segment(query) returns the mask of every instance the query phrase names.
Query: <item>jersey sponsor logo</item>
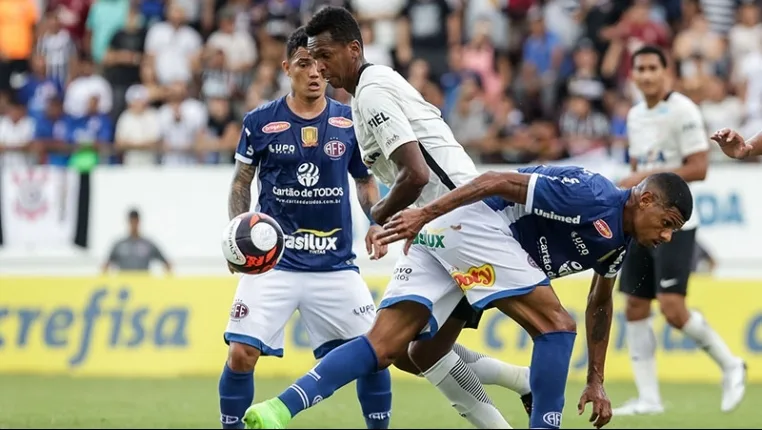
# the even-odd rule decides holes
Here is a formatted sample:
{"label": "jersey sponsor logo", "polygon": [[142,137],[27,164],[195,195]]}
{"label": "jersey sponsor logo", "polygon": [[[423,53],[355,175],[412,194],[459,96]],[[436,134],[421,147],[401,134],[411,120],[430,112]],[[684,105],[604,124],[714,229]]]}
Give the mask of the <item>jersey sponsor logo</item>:
{"label": "jersey sponsor logo", "polygon": [[367,304],[353,309],[353,313],[358,316],[373,313],[375,312],[375,306],[372,302],[371,304]]}
{"label": "jersey sponsor logo", "polygon": [[241,300],[237,298],[233,304],[230,311],[230,319],[234,321],[239,321],[244,318],[248,316],[250,311],[247,305]]}
{"label": "jersey sponsor logo", "polygon": [[327,187],[313,188],[318,182],[320,178],[319,168],[315,164],[308,162],[304,162],[298,167],[296,174],[298,183],[306,188],[303,189],[296,189],[291,187],[281,188],[274,186],[271,191],[281,203],[294,204],[336,204],[340,203],[344,193],[343,187]]}
{"label": "jersey sponsor logo", "polygon": [[381,152],[374,152],[370,154],[365,155],[363,159],[363,163],[368,167],[372,167],[372,166],[382,154]]}
{"label": "jersey sponsor logo", "polygon": [[430,230],[426,232],[420,232],[415,238],[412,245],[420,245],[435,249],[445,249],[444,239],[444,235],[438,234],[446,229],[437,229],[435,230]]}
{"label": "jersey sponsor logo", "polygon": [[552,211],[548,212],[538,208],[534,208],[534,214],[541,217],[570,224],[580,224],[581,220],[581,215],[571,216],[566,216],[557,214]]}
{"label": "jersey sponsor logo", "polygon": [[324,145],[324,151],[326,155],[333,159],[338,159],[343,156],[346,151],[346,145],[342,142],[338,140],[331,140]]}
{"label": "jersey sponsor logo", "polygon": [[293,234],[285,236],[285,248],[297,251],[303,251],[320,255],[330,251],[336,251],[338,244],[338,237],[334,237],[335,234],[342,230],[340,227],[329,231],[322,231],[310,229],[297,229]]}
{"label": "jersey sponsor logo", "polygon": [[291,144],[273,143],[275,144],[269,144],[268,147],[269,152],[275,154],[280,154],[291,155],[296,152],[296,146]]}
{"label": "jersey sponsor logo", "polygon": [[300,184],[305,187],[312,187],[316,185],[320,177],[319,172],[319,168],[315,164],[308,162],[300,164],[297,170],[297,179]]}
{"label": "jersey sponsor logo", "polygon": [[384,123],[390,120],[390,119],[386,113],[382,112],[378,112],[370,118],[367,122],[368,125],[372,128],[376,128],[380,126]]}
{"label": "jersey sponsor logo", "polygon": [[318,145],[318,128],[313,126],[309,126],[301,128],[301,136],[303,147],[314,147]]}
{"label": "jersey sponsor logo", "polygon": [[390,147],[397,143],[400,139],[400,136],[396,134],[394,134],[394,135],[388,138],[384,143],[385,147]]}
{"label": "jersey sponsor logo", "polygon": [[598,219],[593,223],[595,228],[601,236],[607,239],[613,238],[613,233],[607,223],[602,219]]}
{"label": "jersey sponsor logo", "polygon": [[490,287],[494,285],[496,277],[494,267],[490,264],[484,264],[477,267],[471,267],[467,270],[463,272],[457,271],[451,273],[452,277],[463,292],[479,286],[486,287]]}
{"label": "jersey sponsor logo", "polygon": [[412,273],[413,269],[409,267],[396,267],[394,271],[393,278],[394,279],[398,281],[405,282],[409,281],[410,277]]}
{"label": "jersey sponsor logo", "polygon": [[585,256],[589,255],[589,250],[583,240],[581,236],[574,230],[571,234],[572,241],[574,244],[577,250],[580,255]]}
{"label": "jersey sponsor logo", "polygon": [[262,127],[262,132],[268,134],[279,133],[289,129],[292,125],[288,122],[282,121],[273,122],[269,123]]}
{"label": "jersey sponsor logo", "polygon": [[585,270],[585,268],[579,263],[571,260],[564,263],[559,267],[557,277],[561,277],[565,276]]}
{"label": "jersey sponsor logo", "polygon": [[342,128],[350,128],[354,125],[353,124],[352,120],[349,119],[344,117],[331,117],[327,120],[329,124],[335,127]]}

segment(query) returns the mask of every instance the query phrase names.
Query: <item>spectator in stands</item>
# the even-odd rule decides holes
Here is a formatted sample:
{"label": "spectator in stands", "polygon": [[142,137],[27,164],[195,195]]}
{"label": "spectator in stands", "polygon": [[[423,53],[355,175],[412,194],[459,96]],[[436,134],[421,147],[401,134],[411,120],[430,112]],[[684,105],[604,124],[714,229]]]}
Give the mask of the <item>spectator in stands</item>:
{"label": "spectator in stands", "polygon": [[173,82],[180,81],[187,83],[191,82],[195,73],[200,69],[200,63],[203,45],[200,34],[193,28],[186,23],[185,10],[173,0],[167,4],[167,21],[156,23],[148,30],[145,43],[145,52],[148,64],[154,71],[157,83],[162,86],[167,86]]}
{"label": "spectator in stands", "polygon": [[63,96],[63,88],[58,81],[50,77],[46,76],[46,65],[45,58],[41,55],[33,55],[31,61],[31,71],[21,76],[19,80],[19,85],[17,89],[17,96],[21,102],[25,104],[27,108],[28,115],[33,118],[37,118],[44,115],[48,101],[52,98],[59,98]]}
{"label": "spectator in stands", "polygon": [[153,108],[149,106],[149,92],[147,88],[141,85],[133,85],[126,92],[126,100],[128,107],[119,117],[116,125],[115,142],[115,150],[122,155],[122,162],[126,165],[156,165],[159,159],[159,150],[162,138],[158,112]]}
{"label": "spectator in stands", "polygon": [[89,10],[86,24],[87,32],[85,38],[85,45],[89,47],[89,53],[93,61],[99,65],[102,63],[108,47],[113,37],[126,23],[130,8],[130,0],[95,0]]}
{"label": "spectator in stands", "polygon": [[[206,44],[205,51],[212,52],[220,50],[224,53],[225,65],[225,70],[231,74],[240,75],[248,73],[255,63],[257,59],[257,52],[255,43],[248,31],[243,31],[236,29],[236,22],[235,24],[236,13],[233,8],[223,8],[220,12],[218,16],[219,29],[211,34]],[[242,79],[239,76],[235,79]]]}
{"label": "spectator in stands", "polygon": [[13,98],[10,102],[7,115],[0,117],[0,167],[23,166],[27,166],[31,164],[36,164],[36,149],[33,144],[34,138],[34,120],[26,114],[26,107],[20,100]]}
{"label": "spectator in stands", "polygon": [[438,82],[443,74],[447,72],[449,46],[460,43],[460,17],[455,12],[447,0],[408,0],[399,19],[399,24],[396,56],[399,65],[404,68],[408,67],[414,58],[425,60],[430,70],[430,77],[434,82]]}
{"label": "spectator in stands", "polygon": [[86,23],[92,0],[47,0],[47,8],[56,18],[62,29],[66,31],[74,45],[75,50],[89,49],[88,46],[83,45],[86,29]]}
{"label": "spectator in stands", "polygon": [[203,162],[208,164],[233,163],[235,150],[237,146],[241,131],[240,119],[233,112],[227,89],[223,87],[215,88],[210,86],[206,88],[205,95],[209,114],[208,118],[206,134],[202,140],[201,150]]}
{"label": "spectator in stands", "polygon": [[98,112],[102,114],[110,114],[113,104],[112,88],[108,81],[101,75],[96,73],[92,59],[85,54],[81,54],[78,63],[78,73],[66,89],[64,101],[64,110],[66,114],[75,117],[81,117],[87,115],[90,107],[90,102],[93,98],[97,98],[98,102]]}
{"label": "spectator in stands", "polygon": [[73,146],[67,142],[67,121],[63,109],[63,99],[59,97],[54,97],[47,100],[45,113],[35,118],[35,125],[34,138],[35,142],[45,156],[47,164],[58,166],[64,166],[68,165],[69,157],[71,153]]}
{"label": "spectator in stands", "polygon": [[113,87],[113,107],[111,115],[114,120],[118,119],[126,107],[125,95],[128,88],[133,85],[140,83],[140,66],[144,59],[144,50],[146,35],[146,31],[142,24],[143,18],[137,6],[133,5],[130,10],[124,27],[115,34],[110,42],[103,61],[104,69],[104,75]]}
{"label": "spectator in stands", "polygon": [[141,235],[140,228],[140,216],[138,211],[133,209],[128,213],[128,225],[129,233],[127,237],[116,242],[113,246],[110,252],[107,260],[102,267],[102,272],[106,273],[112,268],[116,269],[122,272],[147,272],[150,268],[150,264],[154,261],[158,261],[162,263],[167,274],[171,273],[172,267],[170,263],[165,257],[156,244],[149,239]]}
{"label": "spectator in stands", "polygon": [[9,91],[14,86],[10,83],[20,75],[28,71],[29,67],[28,61],[33,50],[34,28],[39,16],[34,0],[6,0],[0,2],[0,92]]}
{"label": "spectator in stands", "polygon": [[578,156],[597,149],[606,149],[610,132],[610,126],[607,117],[601,112],[594,111],[588,99],[581,95],[572,94],[566,101],[566,106],[559,120],[559,126],[562,139],[566,141],[567,149],[572,156]]}
{"label": "spectator in stands", "polygon": [[49,11],[44,16],[38,27],[36,49],[36,53],[44,58],[45,66],[44,75],[52,80],[63,89],[69,82],[76,70],[76,65],[78,54],[76,42],[73,40],[68,30],[62,26],[59,20],[59,15],[53,11]]}
{"label": "spectator in stands", "polygon": [[725,75],[723,61],[725,57],[725,44],[720,35],[710,30],[709,24],[704,15],[700,14],[693,19],[690,26],[676,37],[673,46],[673,53],[675,60],[679,62],[680,72],[681,77]]}
{"label": "spectator in stands", "polygon": [[111,164],[116,161],[111,158],[113,153],[113,122],[109,114],[99,111],[100,99],[99,95],[92,95],[85,101],[86,111],[80,115],[68,115],[66,128],[67,136],[67,143],[72,146],[72,162],[81,168],[88,169],[97,164]]}
{"label": "spectator in stands", "polygon": [[185,164],[195,164],[199,162],[200,155],[198,150],[206,131],[208,115],[206,106],[201,102],[189,96],[187,85],[181,81],[177,81],[170,86],[167,101],[158,111],[162,140],[161,148],[162,154],[162,164],[172,165]]}
{"label": "spectator in stands", "polygon": [[464,146],[468,152],[478,156],[479,143],[485,138],[489,126],[487,108],[485,104],[485,96],[481,77],[476,72],[467,72],[463,77],[459,90],[459,97],[454,107],[448,114],[448,120],[456,140]]}

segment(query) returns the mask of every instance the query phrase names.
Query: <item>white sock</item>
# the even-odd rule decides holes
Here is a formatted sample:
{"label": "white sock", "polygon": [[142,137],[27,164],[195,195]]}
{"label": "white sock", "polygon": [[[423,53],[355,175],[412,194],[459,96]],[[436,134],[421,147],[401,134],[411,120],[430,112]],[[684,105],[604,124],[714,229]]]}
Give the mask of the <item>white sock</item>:
{"label": "white sock", "polygon": [[626,337],[633,370],[635,382],[639,395],[639,400],[661,405],[655,355],[656,347],[656,340],[651,325],[651,319],[647,318],[643,320],[626,322]]}
{"label": "white sock", "polygon": [[717,332],[712,329],[700,313],[696,311],[691,311],[689,319],[682,328],[683,333],[690,338],[695,341],[698,346],[705,350],[710,357],[725,371],[738,363],[737,359],[731,352],[727,345]]}
{"label": "white sock", "polygon": [[455,352],[451,351],[424,373],[425,377],[447,397],[459,413],[478,429],[508,429],[512,428],[496,408],[486,393],[483,387],[474,373],[458,356]]}
{"label": "white sock", "polygon": [[453,351],[472,369],[483,385],[497,385],[511,390],[522,396],[531,392],[529,381],[529,368],[524,366],[518,366],[510,364],[468,349],[462,345],[456,343],[453,347]]}

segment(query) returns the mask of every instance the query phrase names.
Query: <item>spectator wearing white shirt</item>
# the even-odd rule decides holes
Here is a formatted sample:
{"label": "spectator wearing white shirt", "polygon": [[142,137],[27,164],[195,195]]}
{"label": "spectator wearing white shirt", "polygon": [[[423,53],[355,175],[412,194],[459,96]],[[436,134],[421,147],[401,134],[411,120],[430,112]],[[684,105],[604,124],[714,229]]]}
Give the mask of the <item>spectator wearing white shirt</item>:
{"label": "spectator wearing white shirt", "polygon": [[123,165],[152,165],[157,163],[159,145],[161,141],[161,129],[157,110],[149,107],[149,93],[147,88],[141,85],[132,85],[126,92],[125,98],[129,108],[120,115],[116,125],[115,142],[117,151],[123,154]]}
{"label": "spectator wearing white shirt", "polygon": [[80,57],[78,64],[79,74],[69,85],[66,89],[64,101],[64,109],[65,113],[74,117],[86,116],[90,100],[94,97],[98,97],[98,111],[102,114],[109,114],[113,105],[113,98],[111,85],[103,76],[94,73],[94,66],[91,58],[83,54]]}
{"label": "spectator wearing white shirt", "polygon": [[180,6],[173,2],[167,5],[167,21],[156,23],[149,29],[146,38],[145,48],[149,63],[154,68],[159,85],[167,85],[176,81],[190,82],[193,76],[193,72],[199,68],[202,49],[202,39],[198,32],[186,24],[185,12]]}
{"label": "spectator wearing white shirt", "polygon": [[33,119],[26,115],[26,108],[20,101],[13,99],[10,104],[7,115],[0,117],[0,167],[8,167],[27,166],[32,164],[32,158],[34,135],[35,128]]}
{"label": "spectator wearing white shirt", "polygon": [[219,29],[211,34],[206,44],[207,52],[213,51],[217,49],[221,50],[225,53],[226,69],[231,72],[245,72],[251,69],[256,61],[257,57],[257,53],[256,46],[252,37],[248,32],[237,30],[235,20],[236,14],[234,10],[226,7],[219,13]]}
{"label": "spectator wearing white shirt", "polygon": [[172,84],[169,89],[168,100],[159,110],[159,117],[162,139],[162,164],[174,165],[195,164],[199,161],[200,155],[198,150],[204,139],[208,120],[208,115],[205,105],[198,100],[188,97],[186,84],[180,81]]}

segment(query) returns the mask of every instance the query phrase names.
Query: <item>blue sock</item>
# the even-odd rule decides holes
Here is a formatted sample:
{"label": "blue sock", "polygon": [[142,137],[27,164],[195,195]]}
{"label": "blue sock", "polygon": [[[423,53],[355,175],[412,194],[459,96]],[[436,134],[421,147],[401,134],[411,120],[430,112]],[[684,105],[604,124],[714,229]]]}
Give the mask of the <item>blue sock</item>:
{"label": "blue sock", "polygon": [[329,397],[338,389],[352,381],[378,370],[378,361],[374,350],[365,336],[360,336],[328,353],[315,367],[289,387],[278,397],[287,407],[293,417],[301,411],[308,408]]}
{"label": "blue sock", "polygon": [[530,368],[530,385],[533,398],[533,407],[530,419],[530,428],[560,428],[563,408],[565,401],[565,391],[572,352],[576,334],[569,332],[553,332],[541,335],[535,338]]}
{"label": "blue sock", "polygon": [[356,387],[357,394],[366,423],[368,429],[389,429],[392,401],[391,378],[389,369],[384,369],[379,371],[365,376],[358,379]]}
{"label": "blue sock", "polygon": [[244,425],[242,419],[246,410],[252,403],[254,396],[254,383],[253,372],[237,372],[230,369],[226,363],[219,381],[218,387],[220,400],[221,423],[223,429],[243,429]]}

